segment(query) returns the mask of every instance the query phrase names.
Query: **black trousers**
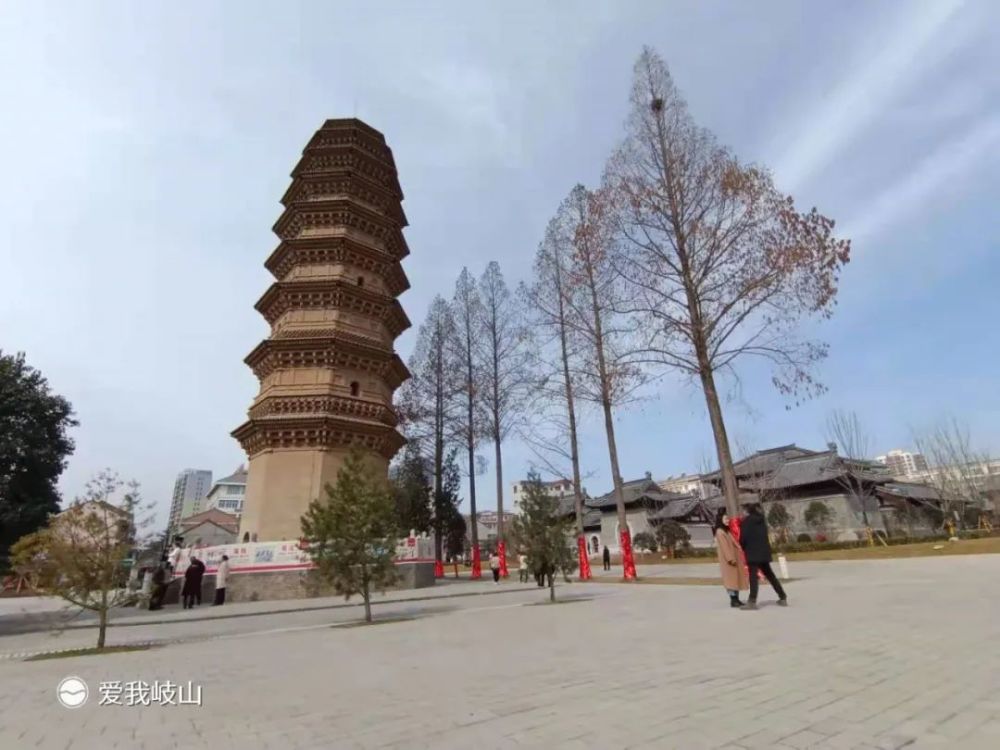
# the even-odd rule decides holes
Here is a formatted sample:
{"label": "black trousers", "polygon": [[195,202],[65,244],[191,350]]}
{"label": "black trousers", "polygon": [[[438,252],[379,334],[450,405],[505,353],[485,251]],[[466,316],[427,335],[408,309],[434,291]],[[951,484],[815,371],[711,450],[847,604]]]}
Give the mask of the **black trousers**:
{"label": "black trousers", "polygon": [[226,590],[224,586],[223,588],[216,588],[215,593],[214,605],[223,605],[225,602],[225,594]]}
{"label": "black trousers", "polygon": [[611,564],[609,559],[605,559],[603,562],[603,568],[606,572],[607,571],[611,569]]}
{"label": "black trousers", "polygon": [[499,582],[500,576],[500,571],[497,567],[497,569],[492,569],[492,573],[494,582]]}
{"label": "black trousers", "polygon": [[182,594],[183,606],[184,609],[193,608],[195,599],[195,594]]}
{"label": "black trousers", "polygon": [[165,584],[153,584],[152,591],[149,602],[149,610],[158,610],[162,608],[163,600],[165,596],[167,588]]}
{"label": "black trousers", "polygon": [[749,601],[756,602],[758,593],[759,583],[759,578],[758,571],[762,572],[773,588],[778,596],[782,600],[786,598],[786,594],[777,577],[773,571],[769,562],[764,562],[756,563],[748,561],[748,569],[750,580],[749,584],[750,586]]}

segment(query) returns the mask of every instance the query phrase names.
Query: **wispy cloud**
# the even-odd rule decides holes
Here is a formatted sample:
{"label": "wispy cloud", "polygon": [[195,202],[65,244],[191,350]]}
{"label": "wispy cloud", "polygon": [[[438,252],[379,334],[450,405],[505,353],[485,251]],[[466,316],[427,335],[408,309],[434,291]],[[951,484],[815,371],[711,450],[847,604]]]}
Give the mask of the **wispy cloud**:
{"label": "wispy cloud", "polygon": [[905,17],[877,37],[886,41],[877,53],[867,58],[805,117],[800,128],[801,136],[794,140],[777,162],[775,172],[784,190],[794,191],[835,158],[836,154],[872,121],[885,107],[891,95],[900,89],[926,61],[928,47],[938,40],[941,29],[963,5],[964,0],[930,0],[923,2],[914,12],[911,5],[906,5]]}
{"label": "wispy cloud", "polygon": [[869,238],[916,211],[932,199],[948,191],[948,187],[977,167],[986,165],[990,157],[1000,152],[1000,115],[994,114],[982,119],[974,126],[934,151],[904,177],[884,191],[868,204],[860,214],[845,224],[843,234],[855,241]]}

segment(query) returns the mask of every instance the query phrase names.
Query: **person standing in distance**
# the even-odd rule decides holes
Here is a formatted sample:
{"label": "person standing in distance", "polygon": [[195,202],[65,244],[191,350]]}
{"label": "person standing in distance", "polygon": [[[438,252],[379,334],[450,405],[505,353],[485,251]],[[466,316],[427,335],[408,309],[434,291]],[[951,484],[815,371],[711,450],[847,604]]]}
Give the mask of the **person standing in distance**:
{"label": "person standing in distance", "polygon": [[759,575],[761,571],[770,583],[779,598],[778,606],[787,606],[787,596],[771,567],[772,555],[765,518],[760,504],[755,503],[746,506],[746,513],[741,523],[740,543],[744,551],[748,565],[750,594],[747,602],[742,608],[748,610],[756,609],[759,584]]}
{"label": "person standing in distance", "polygon": [[523,583],[527,583],[529,579],[528,567],[526,554],[523,551],[518,554],[519,572],[519,582]]}
{"label": "person standing in distance", "polygon": [[227,555],[223,555],[216,571],[216,581],[215,598],[212,606],[222,606],[225,602],[226,588],[229,569],[229,559]]}
{"label": "person standing in distance", "polygon": [[605,545],[603,551],[603,571],[611,571],[611,560],[610,551],[607,545]]}
{"label": "person standing in distance", "polygon": [[493,576],[494,584],[498,586],[500,577],[500,558],[495,550],[491,555],[489,561],[489,565]]}

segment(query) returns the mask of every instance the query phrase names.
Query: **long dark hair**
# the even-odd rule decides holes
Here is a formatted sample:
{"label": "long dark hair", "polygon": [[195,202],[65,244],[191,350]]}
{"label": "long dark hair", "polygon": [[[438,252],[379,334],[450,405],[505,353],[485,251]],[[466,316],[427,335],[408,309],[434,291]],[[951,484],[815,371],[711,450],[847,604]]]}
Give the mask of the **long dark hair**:
{"label": "long dark hair", "polygon": [[713,538],[717,531],[721,529],[727,533],[731,533],[729,526],[725,523],[723,519],[726,514],[726,509],[722,508],[718,509],[712,531]]}

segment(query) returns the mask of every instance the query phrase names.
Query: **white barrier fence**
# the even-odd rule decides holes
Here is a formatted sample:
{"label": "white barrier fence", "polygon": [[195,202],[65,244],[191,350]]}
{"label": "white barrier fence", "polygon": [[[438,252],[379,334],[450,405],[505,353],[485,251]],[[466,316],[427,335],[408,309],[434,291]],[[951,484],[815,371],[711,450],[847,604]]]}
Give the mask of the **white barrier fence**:
{"label": "white barrier fence", "polygon": [[[297,541],[280,541],[276,542],[260,542],[174,549],[171,553],[171,562],[174,566],[172,574],[176,577],[182,576],[188,567],[192,556],[205,563],[207,574],[215,573],[223,555],[228,555],[231,573],[252,573],[278,571],[305,570],[314,567],[307,549]],[[397,542],[395,553],[395,564],[408,564],[434,561],[433,539],[426,535],[418,536],[412,535]]]}

